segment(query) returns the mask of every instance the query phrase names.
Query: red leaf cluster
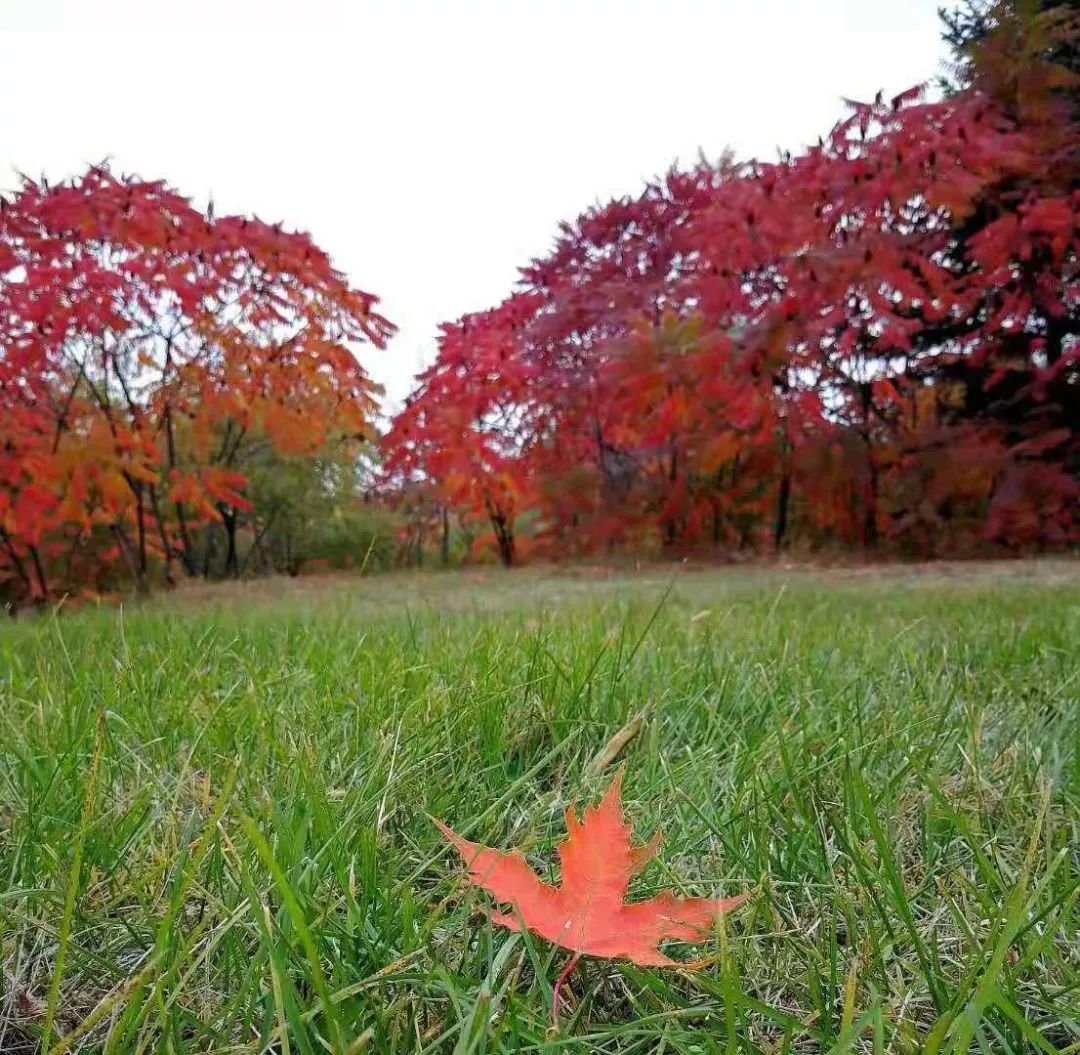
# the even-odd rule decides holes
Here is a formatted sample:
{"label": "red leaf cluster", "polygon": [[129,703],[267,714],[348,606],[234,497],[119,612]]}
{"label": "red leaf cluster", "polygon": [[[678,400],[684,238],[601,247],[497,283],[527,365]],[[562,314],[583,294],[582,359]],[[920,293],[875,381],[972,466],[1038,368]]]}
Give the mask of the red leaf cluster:
{"label": "red leaf cluster", "polygon": [[[989,546],[1019,549],[1066,545],[1078,538],[1080,443],[1080,331],[1077,256],[1080,118],[1075,75],[1046,61],[1046,38],[1077,31],[1076,17],[1009,26],[1011,46],[987,49],[987,66],[973,89],[933,102],[917,88],[892,99],[856,104],[817,146],[771,163],[723,161],[669,173],[638,196],[594,208],[562,227],[553,250],[523,269],[520,287],[499,306],[444,326],[436,363],[426,371],[384,442],[387,488],[399,493],[420,482],[464,521],[489,522],[502,560],[515,560],[515,529],[524,523],[555,554],[657,546],[760,550],[788,545],[895,548],[928,556]],[[1018,46],[1021,29],[1040,45]]]}
{"label": "red leaf cluster", "polygon": [[137,583],[145,581],[152,564],[191,563],[192,534],[200,524],[246,509],[245,476],[236,468],[242,444],[256,436],[284,452],[315,450],[330,432],[366,432],[377,393],[350,349],[358,341],[382,345],[393,328],[375,312],[375,298],[352,287],[308,236],[251,218],[202,212],[163,183],[116,175],[106,166],[95,166],[78,178],[55,186],[25,178],[20,190],[0,207],[0,412],[4,425],[0,461],[0,584],[4,592],[34,599],[98,582],[118,560]]}

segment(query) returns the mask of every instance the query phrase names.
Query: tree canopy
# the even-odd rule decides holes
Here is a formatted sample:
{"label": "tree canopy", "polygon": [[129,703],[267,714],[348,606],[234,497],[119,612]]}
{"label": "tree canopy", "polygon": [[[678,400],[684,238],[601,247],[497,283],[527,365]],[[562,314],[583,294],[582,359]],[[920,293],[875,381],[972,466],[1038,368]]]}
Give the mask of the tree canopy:
{"label": "tree canopy", "polygon": [[1062,62],[1077,39],[1077,17],[1055,6],[1028,16],[999,4],[969,50],[975,64],[968,87],[935,101],[918,87],[892,98],[853,103],[827,136],[801,154],[672,170],[637,196],[596,206],[562,227],[552,250],[522,269],[519,286],[500,305],[444,325],[436,361],[422,376],[384,442],[389,485],[402,490],[421,480],[464,517],[487,520],[503,562],[514,561],[514,524],[529,510],[537,544],[556,554],[655,546],[766,550],[793,544],[937,553],[1063,545],[1076,539],[1078,432],[1077,218],[1080,213],[1076,73]]}

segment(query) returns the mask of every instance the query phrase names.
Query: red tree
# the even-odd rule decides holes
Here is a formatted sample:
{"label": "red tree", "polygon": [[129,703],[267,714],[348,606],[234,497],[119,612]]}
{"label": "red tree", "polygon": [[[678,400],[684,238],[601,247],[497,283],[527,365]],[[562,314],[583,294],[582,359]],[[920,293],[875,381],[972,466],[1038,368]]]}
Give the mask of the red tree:
{"label": "red tree", "polygon": [[[1,574],[13,581],[17,592],[39,598],[80,581],[72,570],[91,550],[99,563],[119,559],[134,582],[145,586],[154,559],[196,572],[197,527],[214,521],[225,528],[228,568],[236,569],[235,534],[237,513],[246,508],[239,462],[244,443],[254,437],[285,451],[315,449],[330,431],[365,432],[375,391],[349,348],[357,340],[383,344],[392,327],[374,311],[375,297],[352,288],[308,237],[255,219],[202,212],[163,183],[117,176],[98,165],[79,178],[52,187],[28,179],[0,213],[0,268],[6,277],[0,292],[0,393],[6,441],[0,456]],[[110,544],[94,549],[93,539],[106,531]]]}
{"label": "red tree", "polygon": [[[1063,544],[1076,537],[1078,442],[1077,220],[1080,208],[1074,75],[1053,60],[1076,25],[1056,15],[1011,22],[986,44],[974,88],[932,103],[918,90],[859,104],[814,149],[769,164],[724,162],[669,174],[638,197],[597,207],[562,229],[554,250],[522,271],[522,289],[498,308],[447,327],[437,357],[386,442],[390,462],[447,481],[454,465],[473,483],[499,478],[528,482],[505,517],[520,512],[526,497],[545,534],[561,551],[619,544],[785,546],[793,536],[810,544],[968,548],[983,540],[1018,546]],[[457,489],[447,500],[477,507],[478,498]]]}

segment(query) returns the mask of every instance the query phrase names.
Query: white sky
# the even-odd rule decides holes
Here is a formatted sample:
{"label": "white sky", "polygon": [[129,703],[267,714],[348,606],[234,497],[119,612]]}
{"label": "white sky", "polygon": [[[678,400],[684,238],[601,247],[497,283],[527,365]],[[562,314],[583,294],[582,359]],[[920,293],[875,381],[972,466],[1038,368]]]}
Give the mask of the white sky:
{"label": "white sky", "polygon": [[571,218],[592,202],[635,191],[676,158],[715,157],[729,144],[739,157],[775,158],[777,146],[795,150],[829,128],[841,113],[840,96],[870,99],[880,87],[890,94],[936,75],[943,56],[933,0],[262,0],[0,0],[0,187],[15,186],[14,168],[60,180],[109,155],[118,169],[167,181],[202,203],[212,194],[218,214],[243,211],[310,232],[357,285],[381,296],[383,312],[401,328],[387,351],[361,353],[372,376],[387,385],[390,408],[407,393],[414,373],[432,359],[438,322],[493,305],[512,289],[518,267],[548,248],[559,220]]}

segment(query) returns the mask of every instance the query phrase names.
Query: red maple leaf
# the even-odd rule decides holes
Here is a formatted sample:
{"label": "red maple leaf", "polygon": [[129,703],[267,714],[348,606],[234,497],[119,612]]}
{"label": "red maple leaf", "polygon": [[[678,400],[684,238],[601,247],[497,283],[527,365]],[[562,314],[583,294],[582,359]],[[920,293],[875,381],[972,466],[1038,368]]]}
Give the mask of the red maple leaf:
{"label": "red maple leaf", "polygon": [[559,888],[544,882],[536,875],[520,851],[500,852],[466,840],[438,820],[434,821],[466,862],[470,882],[489,891],[500,902],[513,906],[510,913],[492,912],[492,921],[511,930],[525,928],[574,953],[555,985],[552,1017],[557,1017],[559,988],[582,954],[630,961],[640,965],[696,967],[707,961],[680,962],[670,958],[657,948],[664,941],[697,942],[707,937],[718,917],[745,901],[747,894],[724,899],[678,898],[668,890],[641,902],[626,903],[629,882],[657,852],[661,838],[659,831],[644,847],[631,846],[632,828],[623,821],[621,802],[621,778],[617,774],[599,805],[586,809],[579,822],[571,806],[565,813],[568,836],[557,846],[563,880]]}

